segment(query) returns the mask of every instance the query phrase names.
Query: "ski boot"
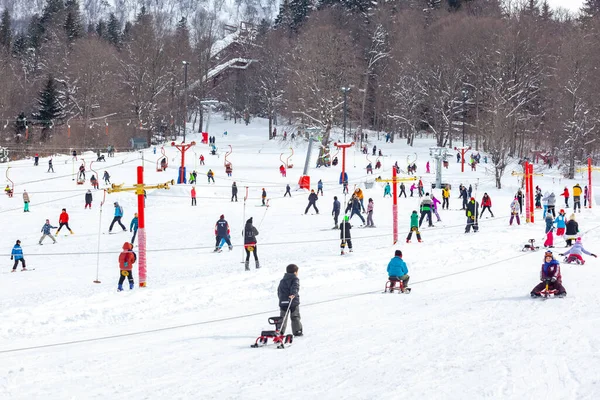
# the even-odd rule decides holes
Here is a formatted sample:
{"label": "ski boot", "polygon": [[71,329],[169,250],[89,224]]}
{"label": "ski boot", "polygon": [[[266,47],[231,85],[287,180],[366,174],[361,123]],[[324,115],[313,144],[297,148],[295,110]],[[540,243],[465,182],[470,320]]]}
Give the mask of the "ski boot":
{"label": "ski boot", "polygon": [[229,251],[232,251],[233,250],[233,246],[229,246]]}
{"label": "ski boot", "polygon": [[406,242],[407,243],[411,243],[411,241],[407,239]]}
{"label": "ski boot", "polygon": [[130,290],[133,290],[134,288],[134,283],[132,282],[129,284]]}
{"label": "ski boot", "polygon": [[255,268],[258,269],[260,268],[260,264],[258,260],[257,259]]}
{"label": "ski boot", "polygon": [[245,261],[245,271],[250,271],[249,265],[249,261]]}
{"label": "ski boot", "polygon": [[118,288],[117,290],[120,291],[118,292],[123,291],[123,289],[122,284],[120,284],[119,283]]}

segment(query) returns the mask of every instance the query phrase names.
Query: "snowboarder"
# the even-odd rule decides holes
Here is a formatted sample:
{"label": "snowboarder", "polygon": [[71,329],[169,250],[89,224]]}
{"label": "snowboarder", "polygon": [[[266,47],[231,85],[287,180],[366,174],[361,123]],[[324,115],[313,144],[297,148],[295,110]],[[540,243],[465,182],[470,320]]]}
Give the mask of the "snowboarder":
{"label": "snowboarder", "polygon": [[427,217],[429,221],[429,227],[433,227],[432,220],[432,215],[431,210],[432,206],[432,202],[429,196],[429,193],[426,193],[425,197],[422,201],[420,205],[421,216],[420,217],[419,223],[419,227],[421,226],[424,218]]}
{"label": "snowboarder", "polygon": [[90,182],[93,188],[97,190],[98,188],[99,190],[99,185],[96,177],[94,176],[96,175],[92,175],[90,179]]}
{"label": "snowboarder", "polygon": [[291,197],[291,189],[289,184],[286,185],[286,190],[284,196],[285,198],[287,194],[288,195]]}
{"label": "snowboarder", "polygon": [[266,202],[267,194],[265,188],[262,188],[261,198],[262,202],[262,206],[266,206]]}
{"label": "snowboarder", "polygon": [[552,192],[548,194],[548,192],[546,192],[545,197],[541,200],[547,202],[547,208],[546,212],[548,213],[552,213],[552,217],[556,217],[555,210],[556,198],[554,193]]}
{"label": "snowboarder", "polygon": [[416,210],[413,210],[413,211],[411,215],[410,230],[408,235],[406,239],[406,243],[410,243],[412,236],[412,235],[414,231],[417,237],[418,241],[418,242],[422,242],[421,237],[419,230],[419,216]]}
{"label": "snowboarder", "polygon": [[559,212],[559,214],[554,221],[557,227],[556,235],[559,236],[563,236],[565,232],[566,228],[566,218],[565,211],[566,210],[562,209]]}
{"label": "snowboarder", "polygon": [[26,264],[21,246],[21,242],[20,240],[16,240],[16,242],[12,250],[11,255],[11,260],[15,259],[14,260],[14,264],[11,272],[16,272],[16,268],[20,260],[22,267],[22,271],[27,271]]}
{"label": "snowboarder", "polygon": [[531,297],[541,297],[541,292],[547,288],[556,291],[556,296],[560,297],[564,297],[567,293],[562,284],[562,279],[560,271],[560,266],[559,261],[555,260],[551,251],[545,251],[544,262],[541,269],[540,278],[541,283],[535,286],[530,293]]}
{"label": "snowboarder", "polygon": [[207,173],[208,184],[212,180],[213,183],[215,183],[214,176],[214,174],[212,170],[210,168],[209,171]]}
{"label": "snowboarder", "polygon": [[260,265],[257,254],[257,242],[256,237],[259,233],[256,227],[253,226],[253,219],[251,216],[246,222],[243,232],[244,240],[244,249],[246,253],[245,268],[246,272],[250,270],[249,265],[250,253],[253,253],[255,264],[256,269],[260,268]]}
{"label": "snowboarder", "polygon": [[367,221],[366,226],[369,227],[375,227],[374,224],[372,214],[373,216],[373,211],[374,205],[372,197],[371,199],[370,197],[368,201],[367,212]]}
{"label": "snowboarder", "polygon": [[442,190],[442,194],[443,200],[442,205],[442,209],[446,208],[448,211],[449,207],[450,189],[448,185],[446,185]]}
{"label": "snowboarder", "polygon": [[316,201],[318,200],[318,196],[317,195],[314,191],[314,189],[312,189],[310,194],[308,198],[309,203],[308,204],[305,210],[305,214],[307,214],[309,209],[311,206],[314,207],[315,210],[318,215],[319,213],[319,211],[317,207],[316,206]]}
{"label": "snowboarder", "polygon": [[338,229],[338,220],[341,208],[341,204],[338,200],[337,196],[334,196],[332,215],[334,219],[334,229]]}
{"label": "snowboarder", "polygon": [[109,230],[110,234],[115,223],[119,224],[123,231],[127,230],[125,226],[122,224],[121,219],[123,215],[123,210],[122,206],[120,206],[118,202],[114,202],[114,209],[115,207],[114,217],[110,225]]}
{"label": "snowboarder", "polygon": [[391,191],[391,187],[389,183],[389,182],[385,184],[383,197],[385,198],[388,194],[391,198],[392,196]]}
{"label": "snowboarder", "polygon": [[57,231],[56,230],[56,235],[57,237],[59,233],[63,226],[66,226],[71,235],[73,232],[68,225],[69,217],[68,213],[67,213],[65,208],[63,208],[61,213],[59,217],[59,227]]}
{"label": "snowboarder", "polygon": [[575,244],[569,249],[563,253],[558,254],[561,256],[569,256],[565,258],[565,262],[570,263],[575,262],[582,265],[585,264],[585,260],[582,258],[582,254],[590,255],[597,259],[597,255],[594,254],[586,250],[583,246],[581,237],[577,237]]}
{"label": "snowboarder", "polygon": [[321,195],[323,195],[323,184],[321,179],[319,179],[317,186],[318,190],[317,188],[317,196],[320,192]]}
{"label": "snowboarder", "polygon": [[467,205],[466,209],[467,223],[465,233],[469,233],[472,226],[474,232],[478,232],[479,205],[480,204],[476,202],[475,198],[471,197],[471,198]]}
{"label": "snowboarder", "polygon": [[575,240],[579,232],[578,225],[578,224],[575,219],[575,214],[571,214],[570,218],[566,224],[566,229],[565,236],[566,244],[567,246],[571,246],[573,241]]}
{"label": "snowboarder", "polygon": [[545,227],[546,239],[544,243],[544,247],[549,248],[553,248],[553,241],[554,221],[552,215],[548,213],[545,218],[546,227],[545,225]]}
{"label": "snowboarder", "polygon": [[387,268],[388,278],[391,284],[390,290],[392,293],[396,282],[402,281],[403,292],[408,292],[408,284],[410,277],[408,274],[408,269],[405,263],[402,258],[402,254],[401,250],[396,250],[395,255],[388,264]]}
{"label": "snowboarder", "polygon": [[231,202],[233,202],[235,197],[235,202],[239,201],[238,200],[237,196],[238,190],[236,183],[237,182],[233,182],[232,187],[232,193]]}
{"label": "snowboarder", "polygon": [[133,235],[131,240],[131,244],[133,245],[135,241],[137,235],[138,229],[138,213],[134,213],[134,219],[133,217],[130,223],[130,233],[133,232]]}
{"label": "snowboarder", "polygon": [[119,259],[120,277],[118,283],[118,291],[123,291],[123,284],[125,279],[127,278],[129,283],[130,290],[134,289],[134,281],[132,273],[133,265],[136,261],[136,256],[133,250],[133,246],[130,242],[125,242],[122,247],[123,251],[119,254]]}
{"label": "snowboarder", "polygon": [[56,229],[57,227],[51,225],[48,218],[46,221],[41,230],[43,234],[40,239],[38,244],[41,245],[46,236],[50,237],[55,245],[56,241],[54,237],[51,233],[51,229]]}
{"label": "snowboarder", "polygon": [[574,207],[573,212],[577,212],[578,208],[580,213],[581,211],[581,199],[580,201],[582,190],[579,184],[576,184],[573,188],[573,205]]}
{"label": "snowboarder", "polygon": [[219,244],[222,238],[226,240],[224,241],[228,244],[230,252],[233,248],[230,239],[229,235],[230,231],[228,223],[225,219],[223,214],[219,216],[219,220],[216,223],[215,228],[215,232],[216,240],[214,253],[220,251]]}
{"label": "snowboarder", "polygon": [[349,252],[353,252],[353,250],[350,230],[352,227],[349,222],[349,218],[346,214],[340,224],[340,236],[341,242],[340,246],[341,250],[341,254],[344,255],[344,250],[347,244]]}
{"label": "snowboarder", "polygon": [[510,205],[511,212],[511,216],[509,221],[509,225],[512,225],[515,218],[516,216],[516,221],[518,225],[520,225],[519,208],[519,203],[517,195],[513,200]]}
{"label": "snowboarder", "polygon": [[196,190],[194,185],[191,190],[191,206],[195,206],[197,205],[196,198]]}
{"label": "snowboarder", "polygon": [[103,179],[105,183],[106,184],[110,185],[110,176],[108,172],[109,171],[105,171],[103,175]]}
{"label": "snowboarder", "polygon": [[51,157],[48,162],[49,168],[48,166],[48,170],[47,172],[53,171],[52,172],[54,173],[55,172],[53,168],[53,163]]}
{"label": "snowboarder", "polygon": [[[299,290],[300,286],[299,282],[298,273],[299,270],[296,264],[289,264],[286,268],[286,272],[280,282],[277,290],[280,310],[280,317],[284,318],[289,307],[289,314],[291,321],[293,336],[303,336],[303,327],[302,325],[299,307],[300,303]],[[284,335],[286,329],[287,321],[283,321],[280,332],[281,335]]]}
{"label": "snowboarder", "polygon": [[484,193],[481,203],[482,207],[481,216],[483,216],[483,214],[486,210],[487,209],[489,213],[490,213],[492,218],[494,218],[493,211],[492,213],[491,208],[492,204],[491,199],[487,193]]}
{"label": "snowboarder", "polygon": [[405,184],[402,182],[400,185],[400,192],[399,197],[401,197],[404,193],[404,197],[407,198],[407,196],[405,190]]}
{"label": "snowboarder", "polygon": [[565,186],[563,193],[562,192],[561,196],[564,196],[565,200],[565,208],[569,208],[568,202],[569,198],[569,192],[567,187]]}
{"label": "snowboarder", "polygon": [[29,205],[30,201],[29,194],[28,194],[25,189],[23,193],[24,208],[24,212],[29,212]]}

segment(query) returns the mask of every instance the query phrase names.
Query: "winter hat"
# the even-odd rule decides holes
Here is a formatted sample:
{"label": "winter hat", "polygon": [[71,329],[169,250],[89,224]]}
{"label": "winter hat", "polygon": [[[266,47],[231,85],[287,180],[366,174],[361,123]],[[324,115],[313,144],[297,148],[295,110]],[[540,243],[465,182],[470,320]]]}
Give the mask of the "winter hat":
{"label": "winter hat", "polygon": [[415,210],[412,211],[413,214],[417,214],[417,211]]}
{"label": "winter hat", "polygon": [[400,257],[402,257],[402,253],[401,250],[396,250],[395,252],[395,256]]}
{"label": "winter hat", "polygon": [[582,240],[582,238],[581,237],[577,237],[576,242],[581,242]]}
{"label": "winter hat", "polygon": [[220,216],[220,219],[224,219],[224,215],[222,213]]}
{"label": "winter hat", "polygon": [[564,209],[562,209],[558,212],[561,214],[564,214],[565,213]]}
{"label": "winter hat", "polygon": [[470,200],[473,201],[476,199],[473,197],[471,197]]}
{"label": "winter hat", "polygon": [[344,221],[347,221],[345,222],[349,221],[349,216],[345,215],[347,216],[344,216]]}
{"label": "winter hat", "polygon": [[124,251],[125,250],[129,250],[132,249],[132,246],[129,242],[125,242],[122,247]]}
{"label": "winter hat", "polygon": [[250,217],[246,222],[246,224],[252,224],[253,222],[253,217]]}

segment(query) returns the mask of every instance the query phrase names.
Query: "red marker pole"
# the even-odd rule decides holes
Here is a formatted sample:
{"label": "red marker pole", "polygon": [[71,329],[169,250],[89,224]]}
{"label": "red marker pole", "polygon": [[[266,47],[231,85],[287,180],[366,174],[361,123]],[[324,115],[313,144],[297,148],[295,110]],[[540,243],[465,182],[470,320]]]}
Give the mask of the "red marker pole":
{"label": "red marker pole", "polygon": [[146,287],[147,272],[146,257],[146,244],[145,221],[145,216],[143,178],[143,166],[137,166],[137,180],[138,188],[136,192],[138,201],[138,238],[139,250],[138,259],[139,281],[139,287]]}
{"label": "red marker pole", "polygon": [[393,191],[392,189],[393,197],[393,243],[396,244],[398,240],[398,208],[397,201],[398,197],[397,190],[397,172],[395,167],[393,167],[392,171]]}
{"label": "red marker pole", "polygon": [[529,185],[529,202],[531,223],[535,223],[534,202],[534,197],[533,176],[533,164],[529,162],[529,175],[528,179]]}
{"label": "red marker pole", "polygon": [[590,210],[592,207],[592,198],[593,200],[592,193],[592,161],[591,157],[588,157],[588,202]]}

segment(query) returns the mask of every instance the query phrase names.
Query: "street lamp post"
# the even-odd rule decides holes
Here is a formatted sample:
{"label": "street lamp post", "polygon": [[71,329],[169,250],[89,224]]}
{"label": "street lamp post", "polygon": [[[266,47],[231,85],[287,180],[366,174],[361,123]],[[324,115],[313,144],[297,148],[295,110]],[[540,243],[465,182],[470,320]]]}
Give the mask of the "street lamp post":
{"label": "street lamp post", "polygon": [[185,143],[186,137],[186,133],[187,113],[187,105],[188,107],[187,98],[187,69],[188,65],[187,61],[183,61],[184,69],[184,107],[183,136],[183,143]]}
{"label": "street lamp post", "polygon": [[465,89],[462,90],[463,109],[462,111],[463,115],[462,134],[462,145],[464,148],[465,144],[465,133],[466,113],[466,107],[465,109],[468,93],[469,92]]}
{"label": "street lamp post", "polygon": [[344,144],[346,141],[346,126],[347,106],[347,92],[351,89],[348,87],[342,87],[341,90],[343,91],[344,95],[344,105],[343,124],[343,128],[344,140]]}

